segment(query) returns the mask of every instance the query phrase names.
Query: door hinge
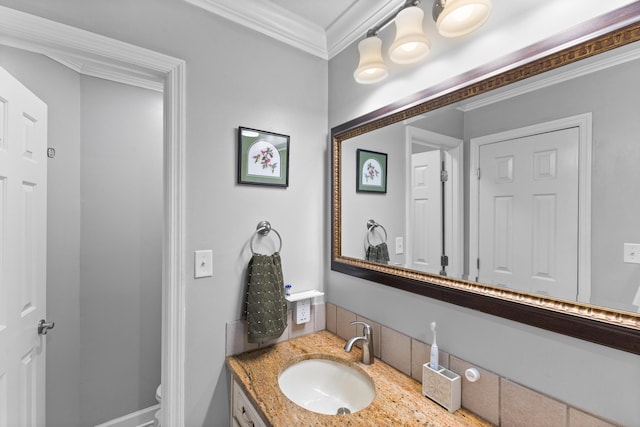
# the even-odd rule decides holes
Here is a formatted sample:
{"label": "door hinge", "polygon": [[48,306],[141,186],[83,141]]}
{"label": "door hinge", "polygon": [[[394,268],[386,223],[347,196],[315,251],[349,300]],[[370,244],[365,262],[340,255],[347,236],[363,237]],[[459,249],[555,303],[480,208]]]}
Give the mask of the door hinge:
{"label": "door hinge", "polygon": [[481,176],[481,172],[479,167],[476,172],[477,178],[479,180]]}
{"label": "door hinge", "polygon": [[442,255],[441,258],[441,266],[445,267],[448,266],[448,256],[444,255]]}
{"label": "door hinge", "polygon": [[477,268],[479,271],[480,267],[480,260],[481,259],[477,258]]}
{"label": "door hinge", "polygon": [[445,170],[441,170],[441,174],[440,178],[443,183],[448,181],[448,172]]}

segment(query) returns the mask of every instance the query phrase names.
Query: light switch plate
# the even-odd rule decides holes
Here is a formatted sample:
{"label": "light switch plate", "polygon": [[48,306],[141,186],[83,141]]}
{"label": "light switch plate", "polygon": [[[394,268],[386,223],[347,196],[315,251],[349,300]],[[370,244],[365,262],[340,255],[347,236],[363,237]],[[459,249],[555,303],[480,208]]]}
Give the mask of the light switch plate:
{"label": "light switch plate", "polygon": [[624,243],[624,263],[631,263],[640,264],[640,244],[632,243]]}
{"label": "light switch plate", "polygon": [[404,252],[403,237],[396,237],[395,240],[395,253],[397,254],[401,254]]}
{"label": "light switch plate", "polygon": [[201,250],[195,251],[194,264],[195,278],[199,278],[208,277],[212,276],[212,250]]}

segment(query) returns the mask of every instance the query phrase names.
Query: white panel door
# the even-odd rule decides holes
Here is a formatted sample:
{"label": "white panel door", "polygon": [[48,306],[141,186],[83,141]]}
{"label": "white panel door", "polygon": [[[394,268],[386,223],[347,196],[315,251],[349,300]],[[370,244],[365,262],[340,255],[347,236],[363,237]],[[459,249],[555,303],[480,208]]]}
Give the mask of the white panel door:
{"label": "white panel door", "polygon": [[578,150],[579,128],[574,127],[480,146],[479,221],[479,281],[522,291],[575,300],[577,294],[578,268],[578,171]]}
{"label": "white panel door", "polygon": [[441,169],[442,154],[440,150],[428,151],[411,155],[411,196],[410,223],[407,238],[410,249],[409,256],[410,268],[439,275],[441,269],[440,260],[442,253],[442,190],[440,173]]}
{"label": "white panel door", "polygon": [[0,67],[0,427],[27,426],[45,426],[45,350],[44,337],[37,334],[38,321],[46,317],[46,164],[47,106],[7,72]]}

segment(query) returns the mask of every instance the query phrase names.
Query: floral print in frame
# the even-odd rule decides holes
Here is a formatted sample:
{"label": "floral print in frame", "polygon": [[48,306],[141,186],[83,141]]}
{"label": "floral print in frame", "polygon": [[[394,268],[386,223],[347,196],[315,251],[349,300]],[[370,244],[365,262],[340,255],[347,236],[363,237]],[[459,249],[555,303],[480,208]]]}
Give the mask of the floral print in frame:
{"label": "floral print in frame", "polygon": [[288,187],[289,157],[289,147],[290,137],[286,135],[244,127],[238,127],[238,161],[237,180],[238,184],[243,184]]}
{"label": "floral print in frame", "polygon": [[356,162],[356,191],[361,192],[386,193],[387,187],[387,154],[383,153],[365,150],[361,149],[357,149]]}

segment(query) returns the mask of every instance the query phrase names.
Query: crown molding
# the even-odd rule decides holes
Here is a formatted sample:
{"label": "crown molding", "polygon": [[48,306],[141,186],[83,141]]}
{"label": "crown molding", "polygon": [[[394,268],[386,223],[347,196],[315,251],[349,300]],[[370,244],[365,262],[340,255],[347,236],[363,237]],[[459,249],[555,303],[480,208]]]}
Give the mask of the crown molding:
{"label": "crown molding", "polygon": [[100,61],[88,61],[85,59],[67,55],[50,52],[44,54],[53,60],[71,69],[80,74],[112,81],[133,86],[160,92],[164,91],[164,81],[156,79],[154,76],[129,69],[125,70],[107,63]]}
{"label": "crown molding", "polygon": [[327,30],[327,35],[328,57],[331,59],[356,41],[365,37],[367,31],[378,24],[397,11],[406,2],[403,0],[379,0],[375,2],[370,1],[357,2],[335,21]]}
{"label": "crown molding", "polygon": [[355,2],[325,31],[322,27],[291,12],[273,3],[265,1],[258,2],[249,0],[183,0],[186,2],[280,41],[324,59],[331,59],[351,44],[364,36],[368,30],[396,11],[404,4],[404,0],[371,0]]}
{"label": "crown molding", "polygon": [[52,21],[3,7],[0,22],[0,42],[4,45],[42,54],[81,74],[110,80],[143,88],[162,91],[168,67],[181,61],[162,54]]}
{"label": "crown molding", "polygon": [[319,57],[328,60],[326,36],[324,29],[317,25],[287,10],[269,2],[242,0],[184,0],[186,2],[268,36]]}

